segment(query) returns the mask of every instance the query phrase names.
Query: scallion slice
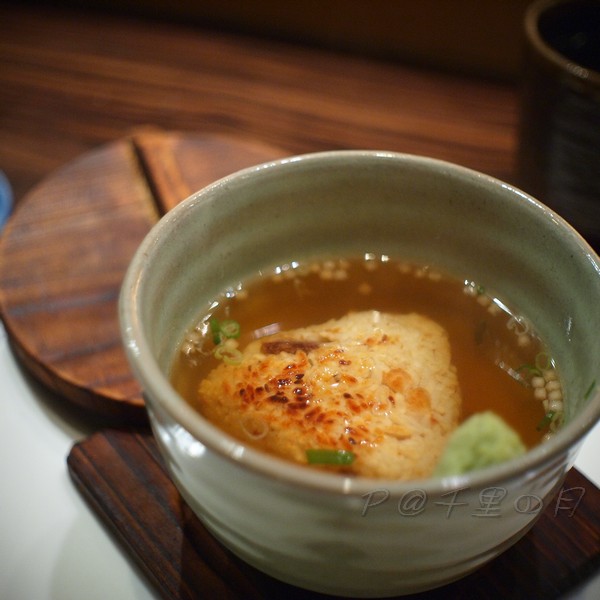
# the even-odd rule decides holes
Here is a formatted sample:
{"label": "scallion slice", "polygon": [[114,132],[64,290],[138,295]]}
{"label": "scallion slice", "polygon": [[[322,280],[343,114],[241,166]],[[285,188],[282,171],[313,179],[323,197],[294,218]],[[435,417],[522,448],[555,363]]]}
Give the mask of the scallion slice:
{"label": "scallion slice", "polygon": [[240,324],[236,321],[231,319],[227,319],[220,322],[215,318],[213,317],[209,319],[209,325],[212,335],[213,343],[217,345],[221,344],[226,339],[234,339],[240,337]]}
{"label": "scallion slice", "polygon": [[232,365],[237,365],[241,364],[242,360],[242,354],[240,350],[234,347],[230,347],[224,344],[221,344],[215,349],[214,354],[215,358],[222,360],[225,364]]}
{"label": "scallion slice", "polygon": [[530,375],[535,376],[542,376],[542,372],[539,368],[534,365],[527,364],[523,364],[515,369],[517,373],[519,373],[524,370],[529,372]]}
{"label": "scallion slice", "polygon": [[240,337],[240,324],[234,320],[229,319],[227,320],[223,320],[220,324],[220,331],[223,336],[229,339],[234,339]]}
{"label": "scallion slice", "polygon": [[346,466],[352,464],[356,457],[352,451],[333,449],[307,449],[306,454],[307,460],[309,464],[316,464],[342,466]]}
{"label": "scallion slice", "polygon": [[221,337],[220,325],[219,321],[215,318],[209,318],[209,324],[210,330],[212,334],[213,343],[216,345],[220,344],[222,340]]}
{"label": "scallion slice", "polygon": [[537,426],[536,428],[539,432],[540,431],[548,427],[553,420],[555,416],[556,412],[554,411],[548,411],[540,421]]}

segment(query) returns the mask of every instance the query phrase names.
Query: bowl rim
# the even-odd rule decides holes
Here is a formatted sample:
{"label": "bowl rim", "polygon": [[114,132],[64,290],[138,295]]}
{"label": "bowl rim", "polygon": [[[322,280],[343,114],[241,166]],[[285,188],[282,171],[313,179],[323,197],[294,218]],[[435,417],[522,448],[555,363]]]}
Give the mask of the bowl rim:
{"label": "bowl rim", "polygon": [[519,189],[492,176],[443,160],[413,154],[376,150],[330,150],[290,156],[248,167],[221,178],[194,193],[172,209],[156,223],[141,243],[132,259],[122,284],[119,301],[119,319],[124,349],[134,374],[142,387],[150,416],[156,407],[163,411],[189,435],[207,449],[255,474],[302,489],[347,496],[364,496],[376,490],[386,489],[392,497],[400,497],[409,491],[417,489],[431,495],[447,493],[451,490],[489,487],[531,476],[541,466],[559,460],[570,451],[576,454],[579,444],[600,418],[600,382],[597,382],[595,393],[576,417],[562,428],[548,441],[529,450],[524,455],[498,465],[459,475],[408,480],[380,479],[326,472],[290,462],[246,445],[215,426],[189,405],[173,388],[154,357],[144,333],[139,314],[141,298],[140,290],[147,271],[146,267],[159,240],[165,237],[183,213],[200,204],[208,197],[240,179],[248,179],[263,171],[294,163],[316,161],[334,161],[353,159],[388,159],[448,170],[473,180],[483,180],[525,200],[565,228],[571,231],[574,241],[594,264],[600,278],[600,259],[586,241],[563,219],[542,203]]}

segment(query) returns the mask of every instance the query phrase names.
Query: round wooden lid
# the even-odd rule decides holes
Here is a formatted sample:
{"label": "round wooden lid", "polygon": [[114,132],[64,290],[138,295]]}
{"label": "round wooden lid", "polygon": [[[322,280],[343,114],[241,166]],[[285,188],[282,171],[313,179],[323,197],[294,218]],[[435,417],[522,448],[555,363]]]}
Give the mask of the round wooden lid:
{"label": "round wooden lid", "polygon": [[33,376],[64,398],[115,424],[129,424],[145,420],[144,404],[140,387],[131,372],[121,344],[117,310],[118,295],[123,276],[136,249],[153,224],[168,210],[200,188],[234,171],[283,156],[281,150],[254,142],[218,137],[140,129],[131,136],[100,148],[70,163],[43,181],[21,201],[0,237],[0,314],[16,354]]}

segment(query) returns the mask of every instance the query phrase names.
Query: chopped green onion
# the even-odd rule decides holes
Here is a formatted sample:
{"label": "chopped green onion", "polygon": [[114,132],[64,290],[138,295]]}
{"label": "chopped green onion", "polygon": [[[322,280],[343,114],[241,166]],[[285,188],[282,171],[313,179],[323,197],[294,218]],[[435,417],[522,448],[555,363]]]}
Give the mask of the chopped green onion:
{"label": "chopped green onion", "polygon": [[342,466],[350,465],[355,459],[355,454],[351,451],[332,449],[307,449],[306,454],[307,460],[309,464],[318,464]]}
{"label": "chopped green onion", "polygon": [[541,352],[536,355],[534,365],[528,364],[524,364],[516,368],[516,372],[520,372],[526,369],[533,376],[543,376],[543,372],[552,368],[552,359],[546,352]]}
{"label": "chopped green onion", "polygon": [[553,420],[555,416],[556,412],[554,411],[548,411],[540,421],[537,426],[536,428],[539,432],[540,431],[548,427]]}
{"label": "chopped green onion", "polygon": [[220,325],[220,331],[223,336],[229,339],[236,338],[240,337],[240,326],[238,322],[234,320],[228,319],[230,320],[223,320]]}
{"label": "chopped green onion", "polygon": [[213,339],[213,343],[216,345],[220,344],[221,340],[221,334],[219,321],[215,318],[209,318],[209,324],[210,330],[212,334]]}
{"label": "chopped green onion", "polygon": [[536,366],[527,364],[524,364],[516,368],[516,372],[520,372],[524,370],[528,370],[532,375],[542,376],[542,371],[538,368]]}
{"label": "chopped green onion", "polygon": [[232,339],[240,337],[240,326],[238,322],[231,319],[227,319],[220,322],[214,317],[209,319],[209,325],[213,341],[215,345],[219,345],[224,339]]}
{"label": "chopped green onion", "polygon": [[215,358],[222,360],[225,364],[232,365],[237,365],[241,364],[242,360],[242,354],[240,350],[236,348],[227,346],[223,344],[221,344],[215,349],[214,354]]}

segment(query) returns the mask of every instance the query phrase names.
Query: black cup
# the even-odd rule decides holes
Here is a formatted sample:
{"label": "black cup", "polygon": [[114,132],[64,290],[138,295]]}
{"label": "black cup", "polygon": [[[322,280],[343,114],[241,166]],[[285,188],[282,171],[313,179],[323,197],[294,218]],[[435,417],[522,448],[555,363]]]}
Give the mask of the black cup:
{"label": "black cup", "polygon": [[531,5],[525,14],[525,40],[517,173],[519,186],[552,208],[578,230],[596,250],[600,252],[600,0],[544,0]]}

